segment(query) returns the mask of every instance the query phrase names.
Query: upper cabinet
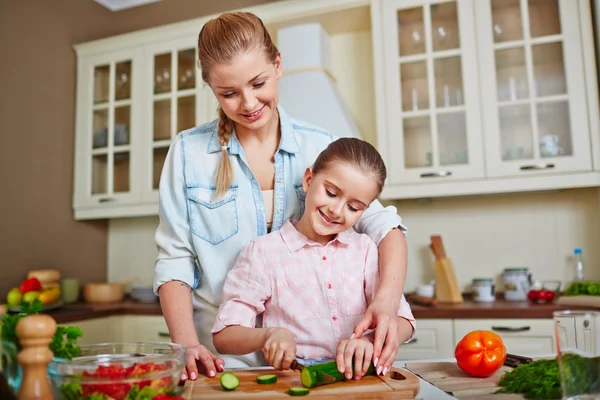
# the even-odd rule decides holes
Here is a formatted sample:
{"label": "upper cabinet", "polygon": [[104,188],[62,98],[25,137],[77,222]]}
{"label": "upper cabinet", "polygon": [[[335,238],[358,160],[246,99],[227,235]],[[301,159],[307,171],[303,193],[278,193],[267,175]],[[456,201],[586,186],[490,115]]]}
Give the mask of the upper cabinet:
{"label": "upper cabinet", "polygon": [[[589,0],[284,0],[246,9],[260,16],[276,42],[279,28],[317,21],[330,36],[331,70],[326,71],[335,81],[341,97],[364,138],[377,146],[388,166],[388,180],[381,197],[391,199],[448,196],[592,186],[600,186],[600,144],[597,77],[591,13]],[[76,45],[78,67],[73,208],[77,219],[156,215],[158,211],[158,188],[163,164],[171,142],[177,133],[217,118],[217,100],[208,86],[203,83],[197,64],[196,38],[204,22],[215,15]]]}
{"label": "upper cabinet", "polygon": [[600,185],[600,174],[591,172],[600,165],[596,150],[599,139],[597,125],[597,87],[589,4],[585,1],[553,0],[373,0],[371,9],[376,73],[383,77],[376,86],[378,111],[378,143],[390,170],[388,184],[382,196],[389,198],[431,197]]}

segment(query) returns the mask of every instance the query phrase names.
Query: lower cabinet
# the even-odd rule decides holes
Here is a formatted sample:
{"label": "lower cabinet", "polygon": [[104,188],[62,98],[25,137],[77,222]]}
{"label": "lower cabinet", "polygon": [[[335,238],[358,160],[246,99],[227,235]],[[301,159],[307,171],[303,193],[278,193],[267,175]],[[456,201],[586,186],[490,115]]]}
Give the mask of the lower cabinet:
{"label": "lower cabinet", "polygon": [[454,346],[452,333],[453,329],[453,321],[450,319],[418,319],[416,322],[416,332],[414,337],[406,343],[400,345],[395,359],[404,361],[409,360],[450,358],[454,357]]}
{"label": "lower cabinet", "polygon": [[554,325],[552,319],[454,319],[454,344],[458,343],[466,334],[474,330],[490,330],[502,337],[503,341],[507,348],[507,352],[513,354],[522,355],[551,354],[556,352],[554,336]]}
{"label": "lower cabinet", "polygon": [[81,345],[86,345],[110,342],[114,341],[110,332],[111,326],[109,320],[119,317],[102,317],[104,318],[99,318],[77,321],[61,324],[59,325],[70,326],[75,326],[80,328],[83,332],[83,336],[78,339],[78,343]]}
{"label": "lower cabinet", "polygon": [[169,342],[171,341],[166,323],[162,316],[123,315],[69,322],[61,325],[72,326],[76,326],[82,329],[84,335],[77,341],[81,345],[85,345],[110,342],[154,342],[158,341]]}

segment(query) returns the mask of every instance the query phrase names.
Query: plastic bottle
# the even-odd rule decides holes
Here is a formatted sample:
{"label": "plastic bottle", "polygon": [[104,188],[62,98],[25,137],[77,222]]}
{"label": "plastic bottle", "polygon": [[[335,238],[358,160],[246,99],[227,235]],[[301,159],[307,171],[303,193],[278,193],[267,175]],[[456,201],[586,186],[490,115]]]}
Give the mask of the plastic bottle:
{"label": "plastic bottle", "polygon": [[584,280],[584,268],[582,254],[582,250],[579,248],[575,248],[574,250],[575,268],[575,275],[574,279],[575,281],[579,281]]}

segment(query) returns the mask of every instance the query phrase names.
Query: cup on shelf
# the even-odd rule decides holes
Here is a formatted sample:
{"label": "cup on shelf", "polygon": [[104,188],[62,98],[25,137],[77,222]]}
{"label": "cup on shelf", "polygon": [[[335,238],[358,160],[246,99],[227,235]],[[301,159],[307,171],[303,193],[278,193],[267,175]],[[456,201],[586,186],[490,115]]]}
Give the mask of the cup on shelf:
{"label": "cup on shelf", "polygon": [[75,278],[65,278],[60,281],[61,297],[63,302],[68,304],[75,302],[79,299],[79,293],[80,287],[79,280]]}

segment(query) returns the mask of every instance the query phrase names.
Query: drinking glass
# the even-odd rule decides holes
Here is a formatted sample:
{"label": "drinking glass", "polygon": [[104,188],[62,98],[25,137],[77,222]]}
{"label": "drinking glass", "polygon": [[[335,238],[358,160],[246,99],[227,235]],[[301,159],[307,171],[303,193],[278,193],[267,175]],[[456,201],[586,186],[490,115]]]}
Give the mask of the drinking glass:
{"label": "drinking glass", "polygon": [[564,311],[555,311],[553,315],[555,328],[555,336],[560,376],[563,395],[563,399],[573,400],[586,399],[600,399],[600,311],[566,310]]}

